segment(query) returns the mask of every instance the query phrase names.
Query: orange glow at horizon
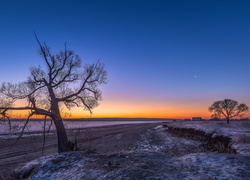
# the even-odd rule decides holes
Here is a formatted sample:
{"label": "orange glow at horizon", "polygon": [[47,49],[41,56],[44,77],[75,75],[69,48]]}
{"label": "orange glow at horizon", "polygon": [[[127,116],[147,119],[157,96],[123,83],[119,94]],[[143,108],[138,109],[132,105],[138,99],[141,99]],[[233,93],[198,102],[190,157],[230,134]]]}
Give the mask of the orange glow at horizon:
{"label": "orange glow at horizon", "polygon": [[[154,104],[139,102],[130,102],[132,103],[124,102],[126,103],[118,102],[110,102],[106,101],[100,103],[100,106],[94,109],[93,112],[92,118],[156,118],[179,119],[184,119],[188,118],[189,119],[193,117],[201,117],[207,119],[211,118],[211,113],[207,111],[208,107],[199,105],[191,105],[187,104],[181,105],[171,105],[171,103],[167,104],[160,104],[154,103]],[[80,108],[76,108],[71,110],[72,118],[86,118],[90,117],[89,111],[84,111]]]}
{"label": "orange glow at horizon", "polygon": [[[201,117],[205,119],[210,119],[212,113],[207,110],[209,105],[200,103],[194,103],[182,102],[177,103],[171,102],[167,103],[157,102],[147,102],[137,101],[131,102],[123,100],[112,101],[104,100],[106,101],[101,101],[99,106],[94,109],[92,115],[87,111],[80,108],[72,108],[70,111],[64,111],[67,108],[63,107],[62,112],[62,117],[65,118],[125,118],[155,118],[178,119],[190,119],[193,117]],[[16,111],[12,117],[15,118],[27,118],[29,111]],[[23,100],[16,103],[15,104],[16,107],[25,106],[28,104]],[[244,117],[250,117],[250,113],[248,110]],[[69,116],[65,116],[65,112],[69,114]],[[35,118],[42,118],[37,116],[32,117]]]}

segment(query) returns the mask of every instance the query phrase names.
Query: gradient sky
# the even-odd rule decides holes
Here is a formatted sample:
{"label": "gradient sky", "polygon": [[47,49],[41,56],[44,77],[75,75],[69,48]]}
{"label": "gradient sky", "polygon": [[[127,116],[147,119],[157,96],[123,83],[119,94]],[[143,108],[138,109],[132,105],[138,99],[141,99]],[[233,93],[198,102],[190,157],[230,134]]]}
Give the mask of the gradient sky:
{"label": "gradient sky", "polygon": [[[188,118],[195,116],[200,116],[204,118],[209,118],[211,114],[207,108],[215,101],[230,98],[250,106],[250,1],[246,0],[171,0],[159,1],[131,0],[118,1],[102,0],[67,0],[22,0],[0,1],[0,67],[0,82],[6,81],[17,82],[25,80],[29,74],[29,66],[43,65],[43,61],[38,54],[38,45],[33,34],[34,30],[39,37],[40,41],[45,42],[50,46],[53,53],[63,49],[66,40],[70,49],[74,50],[76,54],[80,55],[84,63],[96,63],[98,59],[105,64],[109,80],[108,84],[100,86],[104,96],[99,107],[95,109],[92,117],[123,117]],[[73,117],[88,117],[90,113],[75,108],[72,112]],[[250,116],[249,111],[246,116]]]}

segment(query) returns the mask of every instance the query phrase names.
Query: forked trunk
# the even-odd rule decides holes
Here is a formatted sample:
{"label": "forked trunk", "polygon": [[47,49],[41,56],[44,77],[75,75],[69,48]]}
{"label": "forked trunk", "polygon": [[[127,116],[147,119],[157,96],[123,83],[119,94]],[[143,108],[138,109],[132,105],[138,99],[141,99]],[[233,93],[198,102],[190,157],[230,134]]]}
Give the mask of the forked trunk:
{"label": "forked trunk", "polygon": [[54,119],[54,123],[56,128],[58,141],[58,153],[70,151],[69,143],[68,140],[66,130],[64,126],[63,122],[61,118],[56,118],[58,119]]}

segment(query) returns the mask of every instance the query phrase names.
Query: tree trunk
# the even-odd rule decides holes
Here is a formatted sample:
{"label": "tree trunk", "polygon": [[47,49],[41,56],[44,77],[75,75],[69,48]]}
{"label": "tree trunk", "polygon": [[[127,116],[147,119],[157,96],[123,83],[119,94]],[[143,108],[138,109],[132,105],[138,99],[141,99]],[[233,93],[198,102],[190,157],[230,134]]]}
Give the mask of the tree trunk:
{"label": "tree trunk", "polygon": [[227,123],[229,123],[229,117],[225,118],[227,119]]}
{"label": "tree trunk", "polygon": [[66,130],[63,123],[62,119],[60,115],[60,112],[58,102],[53,90],[51,83],[47,83],[47,87],[50,95],[51,101],[51,110],[54,114],[52,118],[54,122],[56,128],[58,141],[58,153],[70,151],[70,148],[67,136]]}
{"label": "tree trunk", "polygon": [[66,130],[64,126],[63,122],[61,118],[56,118],[58,119],[54,119],[54,123],[56,128],[58,141],[58,153],[70,151],[69,143],[68,140]]}

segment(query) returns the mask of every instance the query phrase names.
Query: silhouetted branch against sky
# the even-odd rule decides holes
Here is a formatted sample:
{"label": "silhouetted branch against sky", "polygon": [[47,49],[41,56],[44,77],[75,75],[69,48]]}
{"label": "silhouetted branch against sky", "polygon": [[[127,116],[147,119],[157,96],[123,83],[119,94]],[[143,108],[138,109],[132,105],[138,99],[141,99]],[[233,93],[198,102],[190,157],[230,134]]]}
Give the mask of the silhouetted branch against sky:
{"label": "silhouetted branch against sky", "polygon": [[[86,64],[83,68],[81,65],[81,58],[65,46],[65,50],[53,56],[49,48],[46,44],[42,45],[35,33],[35,36],[40,48],[40,52],[46,63],[47,69],[45,70],[41,69],[41,66],[30,68],[30,75],[27,81],[15,84],[3,82],[1,88],[1,93],[13,100],[13,102],[19,99],[24,99],[26,98],[31,106],[29,107],[6,107],[5,103],[3,110],[29,110],[34,111],[38,114],[50,116],[49,107],[42,109],[37,107],[39,103],[43,101],[42,98],[48,98],[50,92],[48,87],[52,88],[57,102],[63,102],[69,109],[75,106],[79,107],[81,106],[87,109],[91,112],[91,109],[98,105],[97,101],[101,100],[101,92],[98,88],[98,85],[107,82],[107,74],[104,69],[104,65],[98,61],[96,64]],[[77,82],[78,88],[76,85]]]}
{"label": "silhouetted branch against sky", "polygon": [[212,117],[215,118],[219,118],[222,116],[226,118],[228,123],[229,121],[229,119],[235,117],[239,116],[243,116],[244,115],[243,113],[248,111],[249,109],[249,107],[247,105],[243,104],[238,104],[238,102],[234,100],[230,99],[225,99],[223,100],[214,102],[209,108],[209,111],[214,113],[213,114]]}
{"label": "silhouetted branch against sky", "polygon": [[[61,95],[71,90],[73,94],[79,90],[81,82],[78,76],[83,71],[77,66],[86,67],[78,59],[82,59],[91,66],[91,60],[104,59],[110,82],[102,89],[105,99],[95,111],[93,117],[108,117],[185,118],[198,117],[209,118],[210,114],[206,108],[218,99],[232,98],[249,105],[250,101],[250,85],[249,81],[250,73],[249,49],[250,35],[250,1],[218,0],[203,1],[199,0],[189,1],[184,0],[172,1],[145,1],[141,0],[131,1],[98,0],[94,1],[67,1],[63,0],[59,2],[46,0],[42,3],[35,1],[29,1],[28,4],[22,1],[2,1],[0,6],[1,28],[1,39],[0,43],[1,59],[0,83],[6,81],[15,84],[24,80],[29,76],[35,91],[24,93],[23,99],[30,93],[40,94],[46,88],[44,80],[54,88],[56,86],[56,97],[63,98],[71,94]],[[65,101],[74,113],[72,118],[79,118],[81,114],[81,108],[75,108],[81,99],[72,96],[78,100],[71,104]],[[37,47],[39,48],[39,56],[36,55]],[[250,111],[245,115],[250,118]],[[29,73],[27,67],[32,66]],[[69,88],[64,83],[70,83]],[[35,29],[37,36],[32,33]],[[95,100],[95,95],[90,92]],[[37,86],[42,88],[36,90]],[[43,60],[39,62],[41,56]],[[42,40],[46,40],[45,44]]]}
{"label": "silhouetted branch against sky", "polygon": [[[61,103],[64,103],[68,109],[76,106],[88,110],[91,114],[93,108],[96,107],[101,99],[101,92],[98,87],[101,84],[105,84],[107,81],[107,74],[104,68],[104,64],[99,62],[92,64],[86,64],[82,67],[80,57],[71,50],[67,48],[65,43],[65,50],[55,54],[52,53],[50,49],[46,44],[42,45],[39,40],[35,33],[35,37],[39,45],[40,54],[44,60],[47,69],[42,69],[41,66],[30,68],[30,75],[27,80],[19,83],[2,83],[0,90],[1,96],[0,113],[3,117],[7,117],[7,112],[11,110],[27,110],[31,112],[28,115],[27,120],[22,130],[22,134],[26,125],[34,114],[49,117],[53,120],[57,130],[58,138],[58,151],[61,152],[68,151],[69,147],[66,132],[62,120],[60,109],[59,107]],[[14,102],[21,99],[26,99],[28,103],[28,106],[18,107],[14,107]],[[5,96],[8,99],[4,100]]]}

